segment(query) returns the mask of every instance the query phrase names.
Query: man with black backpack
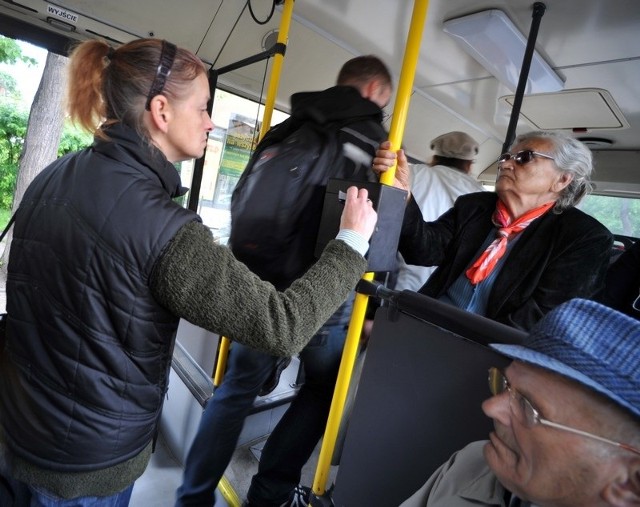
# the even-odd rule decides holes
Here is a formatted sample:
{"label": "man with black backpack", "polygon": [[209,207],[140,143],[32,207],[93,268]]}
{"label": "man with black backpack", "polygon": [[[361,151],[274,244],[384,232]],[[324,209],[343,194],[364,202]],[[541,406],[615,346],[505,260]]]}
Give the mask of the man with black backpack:
{"label": "man with black backpack", "polygon": [[[290,118],[270,130],[258,146],[233,194],[230,245],[236,257],[262,278],[271,282],[282,291],[315,262],[314,252],[327,180],[333,177],[364,181],[378,181],[371,168],[377,146],[389,136],[382,125],[383,111],[392,96],[392,78],[386,66],[376,56],[360,56],[346,62],[338,74],[337,85],[323,91],[297,93],[291,97],[292,113]],[[325,429],[352,306],[350,297],[319,331],[300,354],[305,374],[305,381],[294,400],[266,442],[262,452],[258,473],[253,477],[246,504],[252,506],[307,505],[310,489],[299,485],[301,470],[311,455]],[[234,342],[231,350],[224,379],[207,405],[186,461],[183,483],[178,490],[177,506],[198,505],[213,505],[216,487],[232,457],[244,422],[257,396],[267,394],[276,387],[280,373],[291,359],[271,356]]]}

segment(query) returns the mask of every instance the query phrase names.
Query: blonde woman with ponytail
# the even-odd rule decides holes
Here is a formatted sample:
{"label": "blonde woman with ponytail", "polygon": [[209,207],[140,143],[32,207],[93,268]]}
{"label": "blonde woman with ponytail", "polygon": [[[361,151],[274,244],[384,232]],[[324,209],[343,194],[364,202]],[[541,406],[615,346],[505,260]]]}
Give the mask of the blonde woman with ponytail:
{"label": "blonde woman with ponytail", "polygon": [[365,253],[377,218],[364,190],[349,189],[340,231],[315,266],[283,293],[255,276],[224,247],[215,244],[209,230],[196,214],[173,201],[186,192],[173,163],[202,156],[213,124],[208,113],[210,91],[205,67],[193,53],[160,39],[139,39],[115,49],[98,40],[82,42],[70,55],[68,112],[74,121],[96,135],[92,147],[63,157],[44,169],[29,186],[17,212],[8,268],[7,294],[8,322],[6,342],[0,365],[0,438],[1,505],[94,506],[127,506],[134,483],[147,466],[165,392],[179,318],[269,353],[286,356],[297,353],[344,300],[366,268]]}

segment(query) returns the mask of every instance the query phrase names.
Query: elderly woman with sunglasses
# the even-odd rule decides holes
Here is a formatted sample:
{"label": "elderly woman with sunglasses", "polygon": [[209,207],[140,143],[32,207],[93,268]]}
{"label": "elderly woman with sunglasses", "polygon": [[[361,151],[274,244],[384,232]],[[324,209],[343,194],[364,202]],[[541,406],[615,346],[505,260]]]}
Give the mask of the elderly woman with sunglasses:
{"label": "elderly woman with sunglasses", "polygon": [[[591,188],[592,156],[588,148],[577,140],[560,133],[537,131],[518,136],[511,152],[500,156],[495,192],[474,193],[459,197],[452,208],[435,221],[425,222],[415,201],[410,196],[405,212],[399,249],[407,263],[438,267],[419,292],[514,327],[527,330],[545,314],[559,304],[574,297],[589,297],[602,288],[613,239],[609,231],[595,219],[574,207]],[[396,186],[408,189],[408,163],[403,151],[393,152],[387,142],[380,147],[374,160],[374,170],[379,173],[385,171],[397,161]]]}

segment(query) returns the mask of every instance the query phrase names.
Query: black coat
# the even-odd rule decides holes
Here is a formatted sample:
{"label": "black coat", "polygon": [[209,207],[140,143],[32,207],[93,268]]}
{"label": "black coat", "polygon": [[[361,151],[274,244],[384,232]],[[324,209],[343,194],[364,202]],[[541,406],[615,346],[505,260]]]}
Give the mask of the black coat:
{"label": "black coat", "polygon": [[[388,134],[382,125],[383,117],[383,110],[373,102],[361,96],[360,92],[356,88],[349,86],[335,86],[319,92],[300,92],[292,95],[291,100],[292,109],[291,117],[288,121],[294,122],[310,118],[323,122],[335,122],[348,125],[338,133],[339,139],[343,147],[345,159],[349,162],[344,171],[350,179],[377,182],[378,178],[373,172],[371,168],[373,158],[380,143],[388,139]],[[344,149],[345,145],[351,145],[352,150]]]}
{"label": "black coat", "polygon": [[604,289],[594,298],[604,304],[635,318],[640,320],[640,310],[634,309],[634,303],[639,296],[640,292],[640,241],[637,241],[628,249],[612,264],[608,270]]}
{"label": "black coat", "polygon": [[[559,304],[574,297],[588,298],[602,288],[608,264],[613,238],[610,232],[595,219],[575,208],[570,208],[559,214],[550,211],[535,221],[525,229],[511,251],[496,279],[489,296],[486,317],[523,330],[528,330],[545,314]],[[453,207],[434,222],[424,222],[417,204],[411,199],[406,209],[399,249],[407,263],[429,266],[439,266],[419,292],[435,298],[442,296],[475,258],[486,238],[495,227],[491,221],[498,195],[490,191],[463,195],[457,199]]]}
{"label": "black coat", "polygon": [[[335,86],[322,91],[296,93],[291,97],[292,113],[288,119],[270,129],[261,141],[234,190],[231,207],[231,231],[229,243],[235,256],[261,278],[271,282],[280,290],[284,290],[317,260],[316,245],[325,199],[326,184],[330,177],[342,178],[359,182],[377,182],[377,177],[372,169],[372,162],[378,147],[388,136],[382,125],[382,109],[352,86]],[[294,136],[303,126],[316,125],[305,132],[319,132],[324,135]],[[342,321],[348,320],[347,309],[352,306],[348,304],[338,312]],[[282,145],[281,153],[274,157],[265,150]],[[290,161],[301,169],[292,173],[287,165]]]}

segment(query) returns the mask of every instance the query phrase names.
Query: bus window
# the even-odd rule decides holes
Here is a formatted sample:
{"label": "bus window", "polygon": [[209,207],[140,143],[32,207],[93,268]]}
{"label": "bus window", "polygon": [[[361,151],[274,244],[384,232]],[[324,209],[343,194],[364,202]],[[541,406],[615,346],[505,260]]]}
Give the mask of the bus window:
{"label": "bus window", "polygon": [[[219,89],[215,93],[212,117],[215,128],[209,135],[197,212],[202,217],[203,221],[213,232],[215,239],[224,245],[229,235],[231,194],[254,148],[259,135],[260,123],[257,117],[262,118],[264,107],[256,102]],[[186,161],[178,168],[184,186],[191,187],[194,161]],[[274,110],[272,124],[278,124],[288,117],[286,113]]]}
{"label": "bus window", "polygon": [[598,220],[608,228],[612,234],[635,237],[640,237],[640,199],[625,198],[612,196],[596,195],[592,194],[585,197],[578,207]]}

